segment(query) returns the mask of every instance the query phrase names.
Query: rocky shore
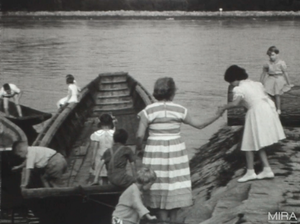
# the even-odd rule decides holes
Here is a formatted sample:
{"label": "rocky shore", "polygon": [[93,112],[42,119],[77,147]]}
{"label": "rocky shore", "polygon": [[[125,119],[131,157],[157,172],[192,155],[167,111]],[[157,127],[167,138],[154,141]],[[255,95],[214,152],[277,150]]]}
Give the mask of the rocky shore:
{"label": "rocky shore", "polygon": [[[180,215],[186,223],[193,224],[234,224],[247,223],[264,224],[268,223],[268,213],[275,214],[275,212],[287,212],[290,214],[295,214],[300,224],[300,128],[285,128],[287,139],[268,148],[267,151],[271,166],[275,174],[275,178],[271,180],[257,180],[244,183],[238,183],[237,179],[244,174],[245,168],[245,160],[244,155],[240,150],[240,140],[242,136],[243,128],[240,126],[229,127],[225,126],[212,136],[209,142],[200,148],[190,162],[192,177],[194,206],[181,210]],[[259,173],[262,169],[258,156],[255,159],[255,171]]]}
{"label": "rocky shore", "polygon": [[121,10],[119,11],[58,11],[52,12],[48,11],[28,12],[23,11],[11,12],[0,12],[0,16],[9,17],[21,16],[30,17],[69,17],[92,18],[100,18],[104,17],[115,18],[115,17],[120,18],[172,18],[176,19],[185,18],[245,18],[285,18],[292,19],[300,18],[300,12],[288,11],[221,11],[196,11],[192,12],[182,11],[125,11]]}

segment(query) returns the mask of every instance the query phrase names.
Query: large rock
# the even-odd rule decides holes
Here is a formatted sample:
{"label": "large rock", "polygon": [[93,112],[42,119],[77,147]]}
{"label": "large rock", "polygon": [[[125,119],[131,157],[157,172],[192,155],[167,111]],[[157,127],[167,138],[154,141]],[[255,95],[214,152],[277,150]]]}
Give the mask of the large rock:
{"label": "large rock", "polygon": [[[244,174],[246,164],[243,152],[240,151],[240,142],[242,135],[243,127],[228,127],[226,126],[217,132],[210,140],[207,144],[201,147],[190,162],[192,177],[194,205],[188,208],[180,209],[180,216],[186,223],[193,224],[227,224],[250,223],[263,224],[268,223],[268,213],[283,212],[295,213],[299,222],[300,218],[300,147],[299,137],[300,129],[285,129],[287,139],[266,149],[271,166],[275,174],[275,178],[271,180],[257,180],[244,183],[238,183],[237,179]],[[262,169],[258,156],[255,159],[255,171],[259,173]]]}

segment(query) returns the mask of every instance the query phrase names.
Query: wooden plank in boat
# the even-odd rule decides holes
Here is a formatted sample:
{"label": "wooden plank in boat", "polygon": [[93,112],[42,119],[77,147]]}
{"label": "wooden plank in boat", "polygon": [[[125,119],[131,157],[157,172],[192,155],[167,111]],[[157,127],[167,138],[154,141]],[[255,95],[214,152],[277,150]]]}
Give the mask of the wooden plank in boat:
{"label": "wooden plank in boat", "polygon": [[70,168],[70,170],[68,184],[67,186],[74,186],[74,185],[76,181],[76,179],[81,169],[84,162],[84,157],[79,157],[81,158],[75,158],[73,164]]}
{"label": "wooden plank in boat", "polygon": [[117,128],[121,128],[126,130],[128,133],[128,137],[127,144],[135,144],[136,142],[136,134],[138,127],[138,119],[136,114],[127,114],[129,115],[125,115],[121,116],[115,115],[118,121]]}
{"label": "wooden plank in boat", "polygon": [[103,73],[99,75],[101,78],[106,77],[113,77],[114,78],[120,76],[128,76],[128,73],[126,72],[115,72],[113,73]]}
{"label": "wooden plank in boat", "polygon": [[116,90],[112,91],[100,92],[96,93],[96,98],[101,98],[114,97],[129,96],[130,92],[129,93],[129,89],[124,89],[126,90]]}
{"label": "wooden plank in boat", "polygon": [[87,154],[87,150],[89,149],[90,144],[86,144],[75,148],[74,151],[76,156],[82,156]]}
{"label": "wooden plank in boat", "polygon": [[105,98],[106,97],[98,98],[96,99],[95,104],[108,104],[121,103],[125,103],[132,102],[132,98],[131,97],[126,95],[127,96],[121,96]]}
{"label": "wooden plank in boat", "polygon": [[112,91],[127,90],[128,88],[127,83],[121,83],[117,84],[101,84],[99,85],[99,89],[101,92],[108,91]]}
{"label": "wooden plank in boat", "polygon": [[121,110],[125,109],[129,109],[133,107],[132,103],[131,102],[129,103],[122,103],[118,104],[104,105],[95,105],[93,108],[93,112],[106,111]]}
{"label": "wooden plank in boat", "polygon": [[113,83],[122,83],[127,82],[127,76],[123,75],[122,76],[110,77],[105,77],[101,78],[101,82],[102,84]]}
{"label": "wooden plank in boat", "polygon": [[132,99],[128,99],[130,100],[118,101],[110,101],[98,103],[95,104],[98,106],[113,105],[120,105],[124,104],[124,105],[126,104],[133,105],[133,103]]}
{"label": "wooden plank in boat", "polygon": [[[90,171],[89,173],[92,163],[92,150],[87,150],[87,153],[79,170],[78,174],[77,174],[75,179],[73,183],[74,187],[76,185],[80,185],[84,186],[88,184],[89,179],[90,175]],[[86,143],[89,142],[89,139],[86,139]]]}

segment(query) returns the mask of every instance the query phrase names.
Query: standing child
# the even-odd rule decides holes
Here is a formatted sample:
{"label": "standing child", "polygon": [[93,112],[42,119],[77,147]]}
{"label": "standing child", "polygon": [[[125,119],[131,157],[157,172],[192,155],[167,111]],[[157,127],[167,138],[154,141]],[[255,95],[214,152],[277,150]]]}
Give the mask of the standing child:
{"label": "standing child", "polygon": [[[98,179],[99,175],[105,163],[108,173],[108,179],[110,182],[112,184],[119,187],[126,188],[135,182],[136,171],[135,164],[135,156],[133,152],[129,147],[125,146],[126,142],[128,138],[128,133],[123,129],[119,129],[115,131],[113,137],[114,141],[114,145],[110,148],[106,150],[102,157],[102,161],[100,170],[96,173],[93,185],[94,184],[98,184]],[[130,163],[133,176],[127,174],[126,169],[127,161],[131,162]]]}
{"label": "standing child", "polygon": [[[263,86],[260,82],[256,82],[249,79],[246,70],[236,65],[232,65],[225,71],[224,79],[232,85],[234,86],[233,91],[234,96],[233,101],[222,107],[224,112],[227,108],[228,109],[243,105],[247,108],[241,150],[246,152],[247,172],[242,178],[238,179],[238,182],[245,182],[251,180],[258,179],[273,178],[274,175],[269,164],[265,150],[265,147],[269,146],[285,138],[285,135],[275,107],[274,103],[265,92]],[[263,171],[257,175],[254,170],[254,151],[258,151],[261,160],[263,164]]]}
{"label": "standing child", "polygon": [[28,144],[25,142],[18,141],[13,144],[12,148],[12,152],[16,155],[20,156],[20,157],[26,159],[21,165],[13,167],[12,169],[15,170],[25,167],[25,177],[22,179],[24,180],[21,187],[27,188],[29,183],[31,172],[35,170],[39,171],[41,179],[45,187],[57,187],[61,186],[61,178],[63,174],[67,168],[67,163],[64,157],[59,153],[52,149],[45,147],[38,146],[34,147],[35,146],[28,147]]}
{"label": "standing child", "polygon": [[113,135],[115,131],[115,126],[116,120],[111,115],[107,114],[102,114],[99,119],[99,121],[100,121],[98,125],[100,129],[95,132],[90,136],[91,141],[91,147],[93,151],[93,159],[91,171],[92,175],[94,175],[99,174],[97,175],[101,177],[101,184],[103,183],[107,183],[107,172],[106,168],[103,168],[100,172],[101,164],[101,159],[104,153],[107,149],[112,147],[113,141]]}
{"label": "standing child", "polygon": [[138,171],[137,176],[136,183],[131,184],[122,194],[119,199],[118,203],[115,210],[112,215],[112,224],[134,224],[138,223],[143,216],[149,220],[153,220],[157,217],[149,215],[149,210],[144,206],[141,197],[142,191],[148,191],[156,179],[156,175],[154,171],[148,168],[144,167]]}
{"label": "standing child", "polygon": [[66,83],[68,86],[68,94],[67,96],[63,98],[58,101],[57,106],[59,108],[63,107],[65,104],[72,103],[78,103],[78,99],[79,93],[81,90],[77,85],[75,79],[73,75],[70,74],[66,76]]}
{"label": "standing child", "polygon": [[261,75],[260,82],[263,83],[267,93],[272,96],[275,96],[275,102],[278,114],[281,114],[281,102],[280,95],[290,90],[292,86],[290,83],[290,80],[288,74],[286,70],[287,68],[286,63],[282,60],[280,60],[278,55],[279,51],[275,46],[271,46],[267,51],[267,56],[268,54],[270,61],[269,59],[268,63],[263,66],[263,71]]}

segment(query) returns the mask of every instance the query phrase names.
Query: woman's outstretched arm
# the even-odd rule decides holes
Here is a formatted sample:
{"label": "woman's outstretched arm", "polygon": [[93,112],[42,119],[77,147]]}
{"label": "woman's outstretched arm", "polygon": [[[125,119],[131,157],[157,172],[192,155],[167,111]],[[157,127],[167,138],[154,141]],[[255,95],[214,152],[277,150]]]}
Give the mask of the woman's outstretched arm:
{"label": "woman's outstretched arm", "polygon": [[219,109],[218,109],[217,113],[213,116],[207,119],[203,122],[196,119],[189,114],[189,112],[188,111],[186,117],[183,122],[186,124],[187,124],[198,129],[202,129],[209,125],[215,121],[223,114],[223,110]]}

